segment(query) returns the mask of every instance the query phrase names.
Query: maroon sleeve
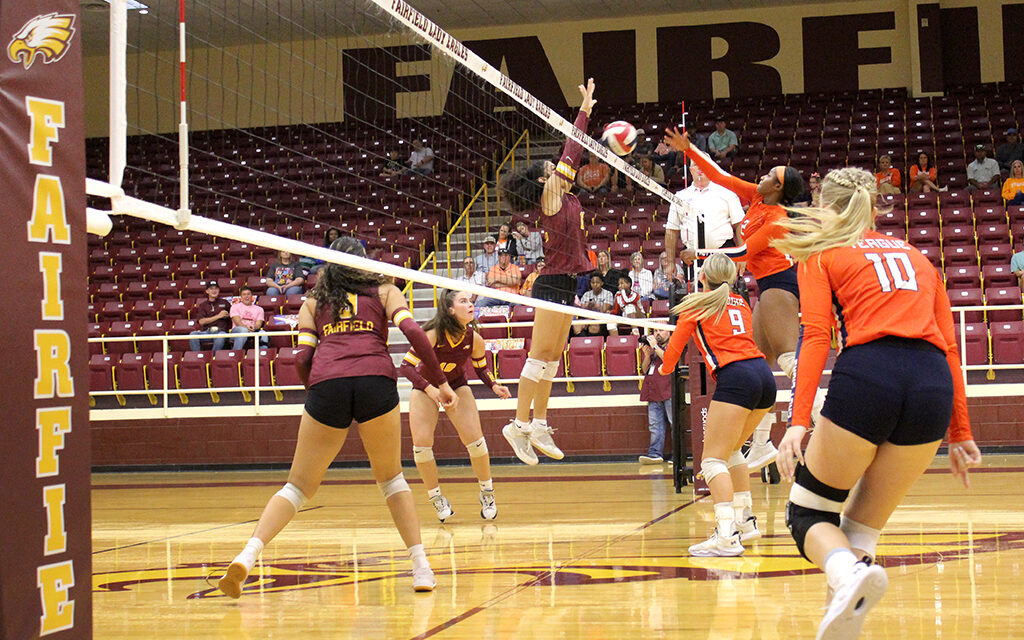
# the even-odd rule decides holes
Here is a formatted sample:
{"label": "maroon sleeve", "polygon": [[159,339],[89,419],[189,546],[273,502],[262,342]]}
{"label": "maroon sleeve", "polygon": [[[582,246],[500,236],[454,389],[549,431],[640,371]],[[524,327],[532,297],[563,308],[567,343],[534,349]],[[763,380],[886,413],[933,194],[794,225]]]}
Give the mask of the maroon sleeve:
{"label": "maroon sleeve", "polygon": [[413,383],[414,387],[426,387],[429,383],[420,373],[416,365],[409,361],[410,355],[418,359],[418,355],[414,349],[410,349],[409,353],[405,357],[399,367],[399,372],[411,382]]}
{"label": "maroon sleeve", "polygon": [[[568,136],[566,140],[560,160],[556,168],[555,174],[561,178],[570,182],[574,182],[576,171],[579,166],[583,148],[581,144],[572,136]],[[585,135],[587,130],[589,119],[588,115],[581,110],[578,114],[574,123],[574,126]]]}
{"label": "maroon sleeve", "polygon": [[429,339],[424,331],[412,318],[410,314],[399,322],[398,327],[408,340],[412,348],[421,358],[424,368],[423,373],[428,382],[434,386],[439,387],[447,382],[447,378],[441,370],[440,365]]}

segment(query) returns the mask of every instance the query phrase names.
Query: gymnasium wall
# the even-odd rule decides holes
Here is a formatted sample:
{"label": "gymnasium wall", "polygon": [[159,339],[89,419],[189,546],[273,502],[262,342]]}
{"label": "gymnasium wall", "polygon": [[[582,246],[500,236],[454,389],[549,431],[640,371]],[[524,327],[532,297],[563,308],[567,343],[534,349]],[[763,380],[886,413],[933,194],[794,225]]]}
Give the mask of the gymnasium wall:
{"label": "gymnasium wall", "polygon": [[[1001,0],[947,0],[940,3],[915,0],[868,0],[720,11],[452,30],[452,34],[553,108],[577,102],[576,85],[587,74],[598,81],[598,99],[606,104],[685,100],[908,86],[918,96],[956,85],[1024,79],[1024,3]],[[292,43],[289,48],[305,52],[316,65],[281,56],[281,47],[260,46],[190,51],[189,67],[199,74],[217,76],[219,85],[209,89],[197,81],[190,82],[191,128],[198,129],[342,120],[344,110],[360,106],[338,81],[346,56],[353,60],[366,55],[367,42],[337,40],[327,47],[323,41]],[[418,47],[393,47],[404,62],[379,69],[414,90],[385,97],[398,117],[438,115],[444,111],[452,73],[433,51]],[[148,131],[174,131],[177,117],[177,52],[165,51],[154,73],[152,58],[146,58],[145,91],[129,91],[129,113]],[[86,92],[87,136],[104,136],[107,132],[107,59],[100,55],[84,60],[90,89]],[[274,69],[274,81],[264,82],[238,59]],[[129,57],[129,71],[140,61]],[[363,82],[353,76],[342,82]]]}

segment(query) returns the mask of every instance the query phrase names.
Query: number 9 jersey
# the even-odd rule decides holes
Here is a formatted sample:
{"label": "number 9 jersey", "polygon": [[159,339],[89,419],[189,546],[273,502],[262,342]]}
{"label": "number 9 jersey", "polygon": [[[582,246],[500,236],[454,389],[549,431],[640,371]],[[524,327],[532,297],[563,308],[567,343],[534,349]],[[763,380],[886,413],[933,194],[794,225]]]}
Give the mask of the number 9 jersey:
{"label": "number 9 jersey", "polygon": [[752,315],[750,307],[742,297],[731,292],[726,309],[717,317],[713,317],[697,322],[696,317],[700,312],[687,312],[679,317],[665,352],[665,356],[661,368],[661,373],[667,374],[673,371],[691,335],[692,335],[713,376],[718,369],[733,362],[764,357],[763,353],[758,349],[752,337]]}
{"label": "number 9 jersey", "polygon": [[792,420],[793,425],[809,425],[812,401],[827,359],[832,326],[837,327],[838,351],[889,336],[925,340],[944,352],[952,374],[954,389],[954,402],[950,433],[952,442],[962,440],[961,434],[970,434],[965,393],[950,303],[938,271],[919,251],[904,241],[870,230],[856,245],[825,250],[799,265],[798,276],[800,291],[802,328]]}

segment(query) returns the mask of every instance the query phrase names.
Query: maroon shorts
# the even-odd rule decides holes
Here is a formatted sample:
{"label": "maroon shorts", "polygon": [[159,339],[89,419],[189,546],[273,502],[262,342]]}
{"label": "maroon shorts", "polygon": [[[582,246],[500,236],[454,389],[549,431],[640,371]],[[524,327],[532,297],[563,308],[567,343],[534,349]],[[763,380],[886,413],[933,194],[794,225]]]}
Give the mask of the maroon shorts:
{"label": "maroon shorts", "polygon": [[[461,372],[453,378],[448,376],[447,380],[452,390],[458,389],[460,387],[468,385],[468,382],[465,374]],[[413,388],[422,391],[424,391],[426,387],[423,385],[414,383]]]}

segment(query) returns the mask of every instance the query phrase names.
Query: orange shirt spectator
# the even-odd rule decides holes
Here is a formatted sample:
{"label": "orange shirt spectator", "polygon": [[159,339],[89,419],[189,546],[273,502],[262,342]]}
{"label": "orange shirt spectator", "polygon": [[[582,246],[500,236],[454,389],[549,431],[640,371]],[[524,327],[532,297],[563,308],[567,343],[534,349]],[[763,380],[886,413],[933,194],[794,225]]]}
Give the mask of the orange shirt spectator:
{"label": "orange shirt spectator", "polygon": [[611,171],[609,166],[600,161],[598,156],[591,154],[589,163],[581,167],[577,173],[577,182],[579,186],[589,192],[595,192],[600,189],[607,189]]}
{"label": "orange shirt spectator", "polygon": [[900,171],[892,167],[890,156],[881,156],[878,161],[877,170],[875,174],[877,186],[879,193],[886,195],[893,194],[901,193],[901,176]]}

